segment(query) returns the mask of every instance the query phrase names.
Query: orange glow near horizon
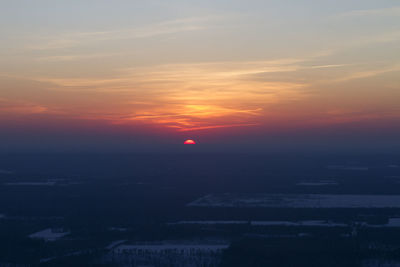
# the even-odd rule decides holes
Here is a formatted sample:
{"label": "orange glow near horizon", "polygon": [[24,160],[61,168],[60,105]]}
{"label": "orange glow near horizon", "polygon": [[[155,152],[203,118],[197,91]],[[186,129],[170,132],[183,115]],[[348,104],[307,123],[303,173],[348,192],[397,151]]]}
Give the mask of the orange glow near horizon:
{"label": "orange glow near horizon", "polygon": [[[60,24],[50,24],[45,21],[37,22],[29,32],[21,25],[30,25],[30,16],[20,16],[21,9],[32,16],[47,17],[49,9],[42,3],[43,8],[33,9],[21,6],[3,18],[10,28],[1,32],[0,53],[4,53],[0,64],[0,125],[10,121],[22,126],[37,121],[55,129],[58,124],[67,124],[72,130],[80,125],[101,125],[130,134],[138,131],[181,139],[184,135],[254,133],[261,135],[276,131],[294,132],[298,129],[360,123],[376,124],[383,120],[396,121],[400,119],[399,103],[400,99],[400,60],[392,56],[399,52],[400,33],[388,21],[398,19],[399,8],[385,7],[354,11],[344,4],[341,11],[318,5],[298,4],[301,12],[310,7],[310,12],[286,13],[288,6],[278,2],[250,11],[249,16],[241,16],[242,8],[226,13],[222,10],[211,11],[217,5],[210,1],[203,2],[211,9],[184,8],[187,12],[177,15],[173,4],[169,4],[173,11],[162,20],[159,15],[167,6],[155,3],[145,16],[128,14],[125,18],[119,18],[124,11],[143,12],[146,1],[127,1],[138,8],[125,8],[125,4],[103,3],[120,10],[100,17],[80,1],[68,4],[69,8],[82,12],[87,8],[83,21],[70,24],[70,12],[60,13]],[[272,10],[280,10],[281,17],[265,15]],[[102,23],[91,23],[101,18]],[[24,24],[19,19],[28,19]]]}
{"label": "orange glow near horizon", "polygon": [[189,139],[187,140],[185,140],[184,143],[186,145],[192,145],[197,143],[193,140]]}

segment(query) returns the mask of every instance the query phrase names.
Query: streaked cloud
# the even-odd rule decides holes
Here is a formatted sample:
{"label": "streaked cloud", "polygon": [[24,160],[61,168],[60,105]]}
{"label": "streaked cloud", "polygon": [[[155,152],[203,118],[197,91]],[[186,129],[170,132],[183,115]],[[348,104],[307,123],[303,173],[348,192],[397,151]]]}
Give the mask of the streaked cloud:
{"label": "streaked cloud", "polygon": [[189,18],[175,19],[138,27],[127,29],[119,29],[103,31],[74,32],[58,34],[53,34],[46,36],[39,36],[35,38],[36,44],[30,45],[26,48],[34,50],[52,50],[69,48],[93,44],[98,42],[134,39],[139,39],[155,37],[165,35],[203,30],[209,27],[209,23],[222,18],[216,17],[191,17]]}
{"label": "streaked cloud", "polygon": [[[52,90],[75,92],[92,92],[106,101],[108,95],[112,96],[118,107],[97,106],[80,115],[79,111],[76,116],[87,119],[107,120],[114,124],[131,124],[137,123],[162,126],[180,131],[201,130],[228,127],[242,127],[258,125],[269,115],[271,107],[293,103],[307,102],[310,95],[318,95],[322,93],[308,90],[307,88],[323,87],[335,83],[345,83],[353,80],[374,77],[386,73],[400,70],[398,65],[375,69],[368,68],[363,64],[315,64],[314,59],[321,63],[322,58],[312,56],[308,58],[287,58],[272,60],[190,63],[156,65],[152,66],[120,69],[116,75],[105,78],[65,78],[47,77],[33,78],[40,82],[56,85]],[[333,121],[343,120],[334,114],[326,113]],[[290,81],[289,77],[300,77],[304,75],[314,78],[310,79],[294,79]],[[106,115],[102,109],[109,109],[108,115]],[[366,117],[359,115],[359,119]],[[355,120],[357,115],[350,119]],[[323,120],[327,121],[326,116]]]}
{"label": "streaked cloud", "polygon": [[48,108],[42,105],[37,104],[28,102],[26,101],[19,101],[11,100],[3,98],[0,98],[0,112],[4,114],[10,115],[11,114],[15,115],[15,114],[19,115],[36,114],[44,113],[48,111]]}
{"label": "streaked cloud", "polygon": [[345,75],[344,76],[330,81],[331,82],[344,82],[358,79],[362,79],[376,76],[387,73],[392,72],[400,71],[400,65],[396,65],[394,66],[371,70],[360,71],[356,71]]}
{"label": "streaked cloud", "polygon": [[[181,130],[199,129],[208,129],[220,127],[253,125],[257,123],[257,118],[263,116],[265,105],[279,101],[294,101],[304,97],[300,89],[304,88],[307,84],[278,81],[261,81],[253,79],[252,75],[263,73],[292,72],[297,70],[302,59],[282,59],[267,61],[223,62],[172,64],[135,68],[122,69],[118,76],[106,79],[90,78],[54,78],[48,77],[36,78],[37,81],[58,85],[55,90],[74,90],[78,91],[87,90],[103,94],[121,94],[120,100],[124,107],[123,115],[111,116],[106,117],[115,123],[131,123],[135,121],[143,123],[156,124]],[[130,106],[134,111],[129,112]]]}
{"label": "streaked cloud", "polygon": [[367,9],[360,9],[342,13],[337,16],[341,17],[353,17],[372,16],[400,16],[400,6],[394,6],[392,7],[387,8]]}
{"label": "streaked cloud", "polygon": [[99,53],[95,54],[73,54],[63,55],[45,56],[37,57],[36,59],[37,61],[46,62],[61,62],[89,60],[92,59],[105,58],[117,56],[122,54],[114,53],[109,53],[111,54],[103,53]]}

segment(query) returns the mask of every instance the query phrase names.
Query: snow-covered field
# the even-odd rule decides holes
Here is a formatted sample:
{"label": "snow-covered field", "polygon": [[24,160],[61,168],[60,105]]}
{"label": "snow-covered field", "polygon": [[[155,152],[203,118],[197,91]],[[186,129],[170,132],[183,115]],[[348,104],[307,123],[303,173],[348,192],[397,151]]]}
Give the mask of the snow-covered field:
{"label": "snow-covered field", "polygon": [[30,238],[38,239],[42,239],[46,241],[55,241],[71,233],[66,231],[66,232],[58,230],[55,230],[51,228],[49,228],[29,235]]}
{"label": "snow-covered field", "polygon": [[[232,221],[226,220],[214,221],[209,220],[205,221],[179,221],[174,223],[170,223],[167,225],[186,225],[190,224],[197,225],[195,224],[204,225],[228,225],[247,224],[253,226],[300,226],[323,227],[350,227],[351,225],[347,223],[341,223],[329,221],[321,220],[315,220],[293,221]],[[400,218],[389,218],[388,223],[384,224],[375,225],[369,224],[365,222],[359,224],[360,226],[369,227],[400,227]]]}
{"label": "snow-covered field", "polygon": [[282,208],[400,208],[400,195],[347,195],[325,194],[232,194],[226,193],[228,194],[207,195],[187,204],[188,206],[209,207],[259,207]]}
{"label": "snow-covered field", "polygon": [[253,221],[252,220],[251,225],[258,226],[306,226],[325,227],[346,227],[349,225],[342,223],[335,223],[330,221],[314,220],[308,220],[306,221],[298,221],[294,222],[288,221]]}
{"label": "snow-covered field", "polygon": [[388,227],[400,227],[400,218],[389,218],[389,220],[388,224],[385,225]]}
{"label": "snow-covered field", "polygon": [[220,258],[224,249],[229,248],[229,243],[222,241],[216,242],[197,241],[199,242],[187,241],[172,241],[152,242],[114,245],[122,241],[117,241],[110,245],[114,246],[106,256],[100,261],[103,263],[108,263],[120,266],[175,266],[179,267],[190,266],[204,266],[215,267],[219,266]]}
{"label": "snow-covered field", "polygon": [[114,248],[114,251],[121,253],[131,251],[135,251],[139,250],[141,251],[156,252],[160,252],[164,251],[171,250],[183,251],[188,253],[193,250],[208,251],[217,251],[228,248],[230,244],[175,244],[167,243],[165,244],[153,244],[131,245],[120,245]]}
{"label": "snow-covered field", "polygon": [[170,225],[187,224],[201,224],[206,225],[229,224],[249,224],[253,226],[309,226],[332,227],[347,227],[348,225],[347,224],[330,222],[331,221],[313,220],[309,220],[307,221],[181,221],[174,223],[170,223]]}
{"label": "snow-covered field", "polygon": [[247,224],[250,222],[248,221],[235,221],[231,220],[225,221],[227,220],[220,221],[216,221],[207,220],[203,221],[181,221],[173,223],[169,223],[169,225],[173,225],[196,224],[211,225],[220,224]]}
{"label": "snow-covered field", "polygon": [[105,248],[109,250],[115,248],[117,246],[122,244],[128,240],[116,240],[118,241],[114,241]]}

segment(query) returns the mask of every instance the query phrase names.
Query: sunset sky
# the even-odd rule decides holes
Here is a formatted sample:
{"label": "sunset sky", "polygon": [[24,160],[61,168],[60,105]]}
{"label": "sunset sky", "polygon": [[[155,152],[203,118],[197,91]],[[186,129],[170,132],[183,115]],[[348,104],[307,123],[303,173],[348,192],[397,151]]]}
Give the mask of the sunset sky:
{"label": "sunset sky", "polygon": [[238,0],[167,1],[89,0],[4,0],[0,11],[0,149],[7,151],[26,149],[99,148],[127,147],[133,150],[139,147],[181,144],[186,139],[194,139],[200,145],[224,144],[275,145],[343,144],[382,145],[386,147],[399,146],[400,126],[400,2],[396,0],[346,0],[328,1],[300,0],[296,1]]}

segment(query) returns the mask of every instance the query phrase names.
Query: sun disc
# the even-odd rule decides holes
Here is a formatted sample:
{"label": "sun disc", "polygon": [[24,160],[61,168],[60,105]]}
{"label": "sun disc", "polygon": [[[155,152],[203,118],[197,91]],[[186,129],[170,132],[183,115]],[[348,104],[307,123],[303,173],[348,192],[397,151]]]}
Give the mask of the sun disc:
{"label": "sun disc", "polygon": [[190,145],[195,144],[197,143],[193,140],[191,139],[190,139],[186,140],[184,142],[185,145],[192,144]]}

